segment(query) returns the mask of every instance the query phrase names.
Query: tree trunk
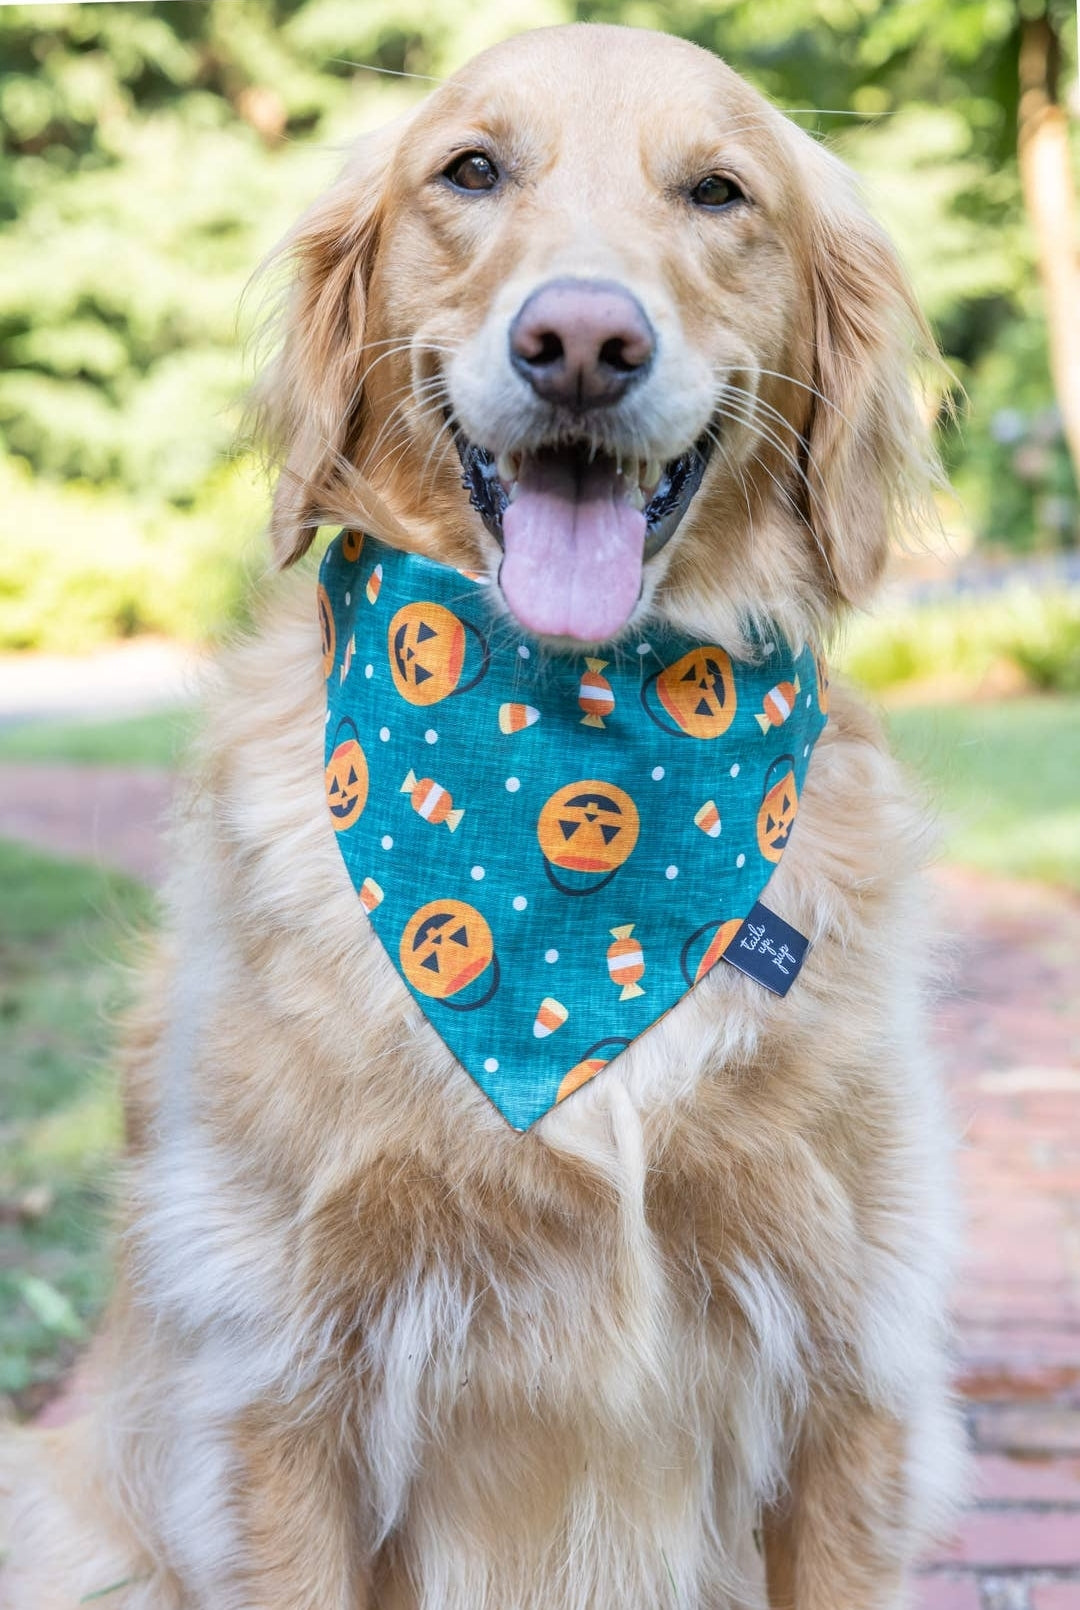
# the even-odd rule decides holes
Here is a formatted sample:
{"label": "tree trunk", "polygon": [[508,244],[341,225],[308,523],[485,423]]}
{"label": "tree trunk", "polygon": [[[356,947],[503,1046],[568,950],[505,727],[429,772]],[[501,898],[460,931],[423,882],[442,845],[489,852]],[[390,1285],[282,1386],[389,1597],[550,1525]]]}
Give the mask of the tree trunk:
{"label": "tree trunk", "polygon": [[1077,243],[1075,197],[1070,162],[1067,115],[1058,99],[1059,41],[1048,12],[1038,17],[1021,19],[1019,60],[1018,156],[1025,204],[1035,235],[1041,277],[1045,293],[1051,373],[1075,473],[1080,484],[1080,257]]}

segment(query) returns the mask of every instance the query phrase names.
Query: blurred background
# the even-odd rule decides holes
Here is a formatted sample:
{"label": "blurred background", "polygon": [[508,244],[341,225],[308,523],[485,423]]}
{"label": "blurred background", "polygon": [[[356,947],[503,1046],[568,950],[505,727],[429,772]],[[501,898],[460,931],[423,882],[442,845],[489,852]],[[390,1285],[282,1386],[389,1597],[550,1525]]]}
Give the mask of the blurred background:
{"label": "blurred background", "polygon": [[899,553],[880,610],[851,624],[837,657],[881,703],[898,748],[924,775],[941,811],[947,865],[962,870],[969,904],[990,888],[1027,889],[1041,925],[1071,921],[1080,884],[1080,272],[1077,253],[1078,104],[1075,12],[1067,0],[372,0],[140,0],[136,3],[0,7],[0,505],[0,1102],[0,1388],[21,1415],[40,1409],[92,1323],[107,1282],[101,1206],[119,1128],[109,1064],[109,1010],[124,994],[114,959],[152,912],[164,856],[153,828],[190,726],[189,671],[207,645],[242,618],[261,569],[268,488],[236,434],[260,300],[243,294],[251,273],[301,210],[335,175],[350,137],[391,116],[483,46],[525,27],[582,19],[664,27],[715,50],[852,164],[905,259],[955,378],[956,420],[942,407],[937,433],[954,491],[941,497],[941,537]]}

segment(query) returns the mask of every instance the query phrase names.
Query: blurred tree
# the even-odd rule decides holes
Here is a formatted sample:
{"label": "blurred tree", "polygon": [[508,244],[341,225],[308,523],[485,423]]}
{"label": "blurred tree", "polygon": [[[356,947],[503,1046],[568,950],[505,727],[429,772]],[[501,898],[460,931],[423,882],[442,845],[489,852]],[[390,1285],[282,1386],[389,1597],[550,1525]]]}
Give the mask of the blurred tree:
{"label": "blurred tree", "polygon": [[1070,159],[1067,117],[1059,97],[1061,50],[1060,25],[1053,6],[1047,2],[1037,14],[1021,16],[1019,54],[1018,156],[1026,204],[1037,240],[1041,274],[1046,293],[1050,348],[1050,363],[1074,467],[1080,473],[1080,248],[1077,241],[1075,195]]}
{"label": "blurred tree", "polygon": [[[71,530],[102,529],[90,505],[114,508],[122,495],[148,571],[166,570],[159,556],[191,540],[205,564],[207,530],[225,516],[255,531],[261,512],[255,495],[233,493],[244,466],[228,459],[243,384],[235,313],[247,274],[334,171],[348,136],[392,113],[483,45],[520,28],[582,18],[666,27],[721,52],[814,133],[826,134],[863,174],[872,202],[906,249],[917,286],[975,405],[967,439],[946,443],[981,530],[1011,542],[1076,538],[1078,503],[1053,405],[1052,374],[1073,434],[1076,316],[1074,253],[1068,232],[1066,118],[1057,97],[1058,59],[1076,56],[1070,0],[681,0],[362,0],[139,0],[132,4],[0,6],[0,446],[13,463],[21,519],[39,524],[16,545],[39,565],[61,566],[72,547],[55,532],[58,507],[71,509]],[[0,578],[0,635],[19,566],[10,557]],[[1044,293],[1035,287],[1034,263],[1043,264]]]}

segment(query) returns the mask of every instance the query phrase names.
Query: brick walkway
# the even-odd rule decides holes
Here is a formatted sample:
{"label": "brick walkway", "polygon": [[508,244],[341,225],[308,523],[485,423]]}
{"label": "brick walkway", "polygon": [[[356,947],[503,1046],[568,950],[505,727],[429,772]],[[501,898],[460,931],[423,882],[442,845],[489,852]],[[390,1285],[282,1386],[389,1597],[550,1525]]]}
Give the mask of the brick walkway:
{"label": "brick walkway", "polygon": [[959,1164],[966,1219],[966,1255],[954,1304],[958,1335],[958,1385],[965,1400],[977,1475],[972,1505],[924,1581],[917,1610],[1080,1610],[1080,1000],[1076,965],[1080,952],[1080,901],[1054,890],[947,869],[938,875],[957,947],[952,988],[937,1014],[937,1035],[955,1114],[964,1132]]}
{"label": "brick walkway", "polygon": [[[976,1492],[954,1538],[931,1563],[920,1584],[913,1610],[1080,1610],[1080,993],[1076,986],[1080,941],[1080,899],[1050,888],[990,879],[948,867],[937,874],[947,929],[956,939],[953,979],[937,1013],[936,1036],[956,1118],[965,1138],[959,1157],[967,1252],[954,1303],[958,1341],[957,1375],[975,1455]],[[153,827],[169,790],[165,776],[135,778],[86,770],[79,778],[52,767],[0,768],[0,791],[10,806],[0,817],[0,832],[16,833],[20,820],[36,840],[46,831],[54,848],[94,854],[156,881],[165,859]]]}

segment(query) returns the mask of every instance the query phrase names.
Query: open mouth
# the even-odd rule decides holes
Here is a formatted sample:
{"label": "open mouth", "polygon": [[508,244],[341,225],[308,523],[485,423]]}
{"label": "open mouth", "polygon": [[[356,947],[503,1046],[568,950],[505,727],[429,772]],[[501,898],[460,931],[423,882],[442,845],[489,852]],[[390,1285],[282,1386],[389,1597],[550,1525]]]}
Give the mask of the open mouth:
{"label": "open mouth", "polygon": [[711,447],[711,437],[703,436],[691,449],[668,463],[621,460],[577,442],[495,457],[467,439],[453,420],[449,422],[462,465],[464,486],[487,528],[504,549],[499,579],[506,602],[523,627],[535,633],[600,644],[617,634],[629,619],[641,593],[643,564],[661,550],[674,533],[701,483]]}

